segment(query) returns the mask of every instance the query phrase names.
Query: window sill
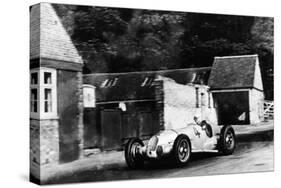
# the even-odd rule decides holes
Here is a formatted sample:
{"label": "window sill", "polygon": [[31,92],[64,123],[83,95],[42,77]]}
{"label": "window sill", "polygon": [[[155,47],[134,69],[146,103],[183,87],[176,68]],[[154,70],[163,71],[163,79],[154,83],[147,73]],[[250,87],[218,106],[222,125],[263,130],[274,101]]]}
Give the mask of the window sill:
{"label": "window sill", "polygon": [[30,119],[41,120],[57,120],[60,118],[56,115],[40,115],[42,116],[36,115],[30,115]]}

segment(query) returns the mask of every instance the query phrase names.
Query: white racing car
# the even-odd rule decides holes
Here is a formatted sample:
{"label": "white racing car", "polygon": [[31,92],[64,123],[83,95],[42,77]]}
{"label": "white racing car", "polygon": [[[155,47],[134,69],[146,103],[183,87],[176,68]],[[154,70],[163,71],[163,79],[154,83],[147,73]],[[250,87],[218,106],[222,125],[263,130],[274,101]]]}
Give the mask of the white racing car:
{"label": "white racing car", "polygon": [[161,131],[153,136],[147,140],[142,140],[138,138],[133,138],[129,139],[125,146],[125,157],[128,167],[133,168],[141,168],[144,164],[144,160],[155,159],[159,159],[170,156],[174,162],[178,165],[183,165],[187,163],[190,159],[191,153],[198,152],[220,152],[223,154],[228,155],[233,153],[236,145],[235,134],[234,129],[229,125],[221,126],[208,124],[206,121],[198,122],[195,117],[195,124],[189,124],[185,127],[177,130],[171,129]]}

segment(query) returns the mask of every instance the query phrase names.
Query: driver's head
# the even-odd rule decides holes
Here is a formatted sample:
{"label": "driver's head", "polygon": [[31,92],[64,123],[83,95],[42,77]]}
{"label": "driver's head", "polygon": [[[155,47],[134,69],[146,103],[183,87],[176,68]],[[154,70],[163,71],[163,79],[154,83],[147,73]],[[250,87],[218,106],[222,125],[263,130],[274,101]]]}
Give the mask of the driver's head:
{"label": "driver's head", "polygon": [[195,123],[199,125],[200,123],[197,116],[194,116],[194,119]]}

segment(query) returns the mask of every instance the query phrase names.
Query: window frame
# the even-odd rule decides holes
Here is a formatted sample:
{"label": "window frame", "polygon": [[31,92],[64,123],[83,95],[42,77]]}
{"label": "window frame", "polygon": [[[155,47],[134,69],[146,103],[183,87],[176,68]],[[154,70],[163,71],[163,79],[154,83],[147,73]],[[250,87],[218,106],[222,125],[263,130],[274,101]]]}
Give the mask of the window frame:
{"label": "window frame", "polygon": [[[56,69],[41,67],[40,68],[32,69],[30,72],[30,96],[31,94],[31,89],[37,89],[37,95],[38,93],[37,100],[37,112],[32,112],[31,109],[31,105],[30,108],[30,116],[31,118],[40,119],[57,119],[57,74]],[[49,112],[45,112],[45,89],[50,89],[51,91],[51,96],[50,100],[51,104],[51,111]],[[38,83],[36,84],[31,84],[32,80],[31,76],[33,72],[34,73],[37,72],[38,78]],[[45,73],[50,73],[51,75],[51,83],[44,83],[45,79],[44,80]],[[31,96],[30,98],[30,106],[31,104]]]}
{"label": "window frame", "polygon": [[[34,69],[30,71],[30,117],[39,118],[40,104],[39,105],[40,97],[40,87],[39,89],[40,71],[39,73],[38,69]],[[33,107],[32,106],[32,90],[35,89],[37,90],[37,107],[36,105],[37,112],[31,111]],[[32,81],[32,75],[33,73],[37,73],[37,84],[33,84]]]}

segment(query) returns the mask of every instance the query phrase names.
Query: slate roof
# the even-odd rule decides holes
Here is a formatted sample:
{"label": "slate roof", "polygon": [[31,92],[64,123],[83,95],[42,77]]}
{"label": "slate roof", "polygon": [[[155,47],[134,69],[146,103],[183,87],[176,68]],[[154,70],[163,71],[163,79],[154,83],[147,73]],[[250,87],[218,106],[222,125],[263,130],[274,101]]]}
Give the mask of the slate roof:
{"label": "slate roof", "polygon": [[56,60],[60,60],[68,62],[77,63],[82,63],[82,59],[74,45],[70,37],[64,28],[61,22],[54,9],[50,3],[39,3],[31,7],[30,16],[30,59],[42,58],[46,58]]}
{"label": "slate roof", "polygon": [[155,100],[155,92],[153,82],[159,75],[162,76],[173,79],[176,82],[180,84],[186,84],[190,83],[199,84],[207,84],[211,68],[207,67],[205,68],[179,69],[172,70],[158,71],[140,72],[118,73],[105,73],[87,74],[83,76],[83,83],[92,85],[96,87],[96,101],[99,102],[113,101],[136,100]]}
{"label": "slate roof", "polygon": [[208,83],[208,86],[209,84],[211,90],[220,89],[226,89],[249,88],[253,88],[254,86],[255,67],[257,60],[258,56],[256,55],[246,55],[242,56],[231,56],[219,57],[215,57],[212,69]]}

